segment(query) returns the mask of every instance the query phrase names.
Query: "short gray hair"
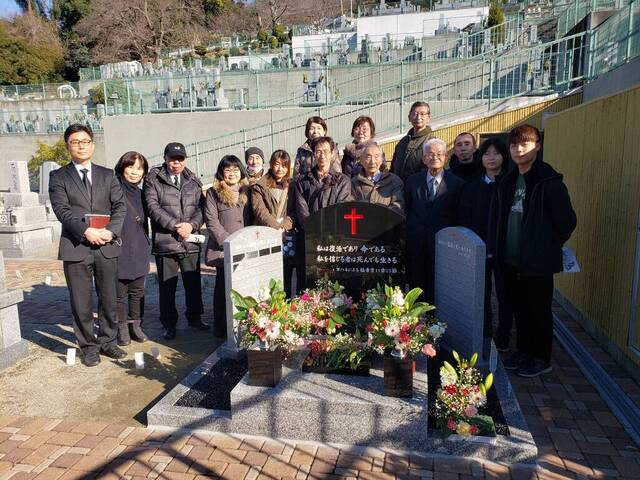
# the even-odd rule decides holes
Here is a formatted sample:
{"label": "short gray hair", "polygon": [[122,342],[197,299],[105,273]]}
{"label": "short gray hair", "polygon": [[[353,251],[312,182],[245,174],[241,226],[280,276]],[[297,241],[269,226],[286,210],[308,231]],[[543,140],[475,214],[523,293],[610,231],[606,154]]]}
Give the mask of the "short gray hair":
{"label": "short gray hair", "polygon": [[423,144],[423,157],[426,153],[428,148],[430,150],[433,145],[438,145],[442,147],[446,154],[447,149],[447,145],[446,142],[439,138],[432,138]]}

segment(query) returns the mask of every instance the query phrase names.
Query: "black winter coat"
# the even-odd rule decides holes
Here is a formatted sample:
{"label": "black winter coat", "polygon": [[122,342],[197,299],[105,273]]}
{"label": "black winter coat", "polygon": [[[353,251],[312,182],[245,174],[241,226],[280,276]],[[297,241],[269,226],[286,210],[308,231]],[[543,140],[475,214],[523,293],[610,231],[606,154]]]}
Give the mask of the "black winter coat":
{"label": "black winter coat", "polygon": [[148,218],[144,206],[142,189],[118,176],[124,196],[127,209],[121,233],[122,245],[122,250],[118,260],[118,279],[134,280],[146,275],[149,271],[150,241],[148,235]]}
{"label": "black winter coat", "polygon": [[[569,239],[577,224],[576,215],[572,207],[568,191],[563,181],[563,177],[548,164],[539,159],[534,161],[530,170],[524,174],[526,192],[523,207],[523,214],[520,245],[520,264],[519,269],[523,274],[533,276],[550,275],[563,271],[562,246]],[[498,179],[495,201],[491,211],[491,222],[489,240],[491,250],[495,252],[497,261],[503,264],[505,256],[506,233],[509,215],[515,192],[519,172],[517,168]]]}
{"label": "black winter coat", "polygon": [[321,180],[318,177],[317,168],[313,167],[311,171],[301,177],[296,181],[294,190],[296,215],[298,224],[302,228],[304,225],[304,220],[310,215],[327,206],[352,200],[351,187],[351,182],[348,176],[341,173],[330,171],[326,177]]}
{"label": "black winter coat", "polygon": [[478,176],[479,176],[484,169],[481,167],[482,163],[478,150],[476,150],[473,155],[473,160],[469,163],[462,163],[454,152],[451,157],[449,163],[449,168],[453,174],[467,182],[473,181]]}
{"label": "black winter coat", "polygon": [[[488,230],[491,202],[496,190],[496,182],[486,184],[483,176],[478,176],[466,184],[461,196],[458,217],[458,221],[459,225],[466,227],[473,231],[486,243]],[[487,254],[494,253],[487,251]]]}
{"label": "black winter coat", "polygon": [[153,253],[157,255],[166,255],[199,251],[201,245],[184,241],[180,237],[175,231],[175,224],[189,222],[193,228],[192,233],[197,234],[203,225],[203,206],[204,200],[201,181],[186,167],[181,174],[180,189],[174,185],[164,165],[151,169],[145,178],[144,189],[144,196],[151,223],[153,235]]}

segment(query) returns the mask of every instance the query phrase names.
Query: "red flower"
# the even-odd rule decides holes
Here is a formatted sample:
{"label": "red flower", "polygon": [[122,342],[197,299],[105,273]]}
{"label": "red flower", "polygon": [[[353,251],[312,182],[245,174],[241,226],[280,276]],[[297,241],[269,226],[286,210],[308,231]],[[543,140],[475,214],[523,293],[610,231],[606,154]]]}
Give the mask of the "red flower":
{"label": "red flower", "polygon": [[271,311],[271,314],[274,315],[278,313],[278,309],[277,307],[273,307]]}
{"label": "red flower", "polygon": [[444,388],[445,392],[451,395],[455,395],[457,392],[457,388],[455,384],[448,384],[450,385],[445,385]]}
{"label": "red flower", "polygon": [[477,435],[479,430],[477,425],[471,425],[469,431],[471,435]]}
{"label": "red flower", "polygon": [[456,422],[452,419],[449,419],[447,423],[447,426],[450,430],[455,432],[457,430],[457,426]]}

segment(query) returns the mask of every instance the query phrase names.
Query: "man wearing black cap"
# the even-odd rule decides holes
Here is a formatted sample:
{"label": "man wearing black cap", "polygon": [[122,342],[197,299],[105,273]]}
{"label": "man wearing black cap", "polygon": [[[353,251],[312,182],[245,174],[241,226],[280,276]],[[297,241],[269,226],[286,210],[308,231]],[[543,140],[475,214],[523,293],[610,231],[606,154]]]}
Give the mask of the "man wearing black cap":
{"label": "man wearing black cap", "polygon": [[195,174],[186,167],[186,151],[184,145],[174,142],[166,146],[164,152],[164,164],[151,169],[145,178],[144,195],[153,232],[153,252],[156,257],[160,299],[160,319],[165,329],[164,338],[168,340],[175,338],[178,315],[175,303],[175,294],[180,270],[185,290],[186,308],[186,315],[189,325],[200,330],[209,330],[209,325],[200,321],[203,311],[200,272],[200,245],[192,235],[198,234],[203,222],[202,208],[203,204],[202,184]]}
{"label": "man wearing black cap", "polygon": [[247,172],[250,183],[254,183],[261,178],[264,174],[264,153],[260,148],[256,147],[249,147],[245,152],[245,161],[247,168]]}

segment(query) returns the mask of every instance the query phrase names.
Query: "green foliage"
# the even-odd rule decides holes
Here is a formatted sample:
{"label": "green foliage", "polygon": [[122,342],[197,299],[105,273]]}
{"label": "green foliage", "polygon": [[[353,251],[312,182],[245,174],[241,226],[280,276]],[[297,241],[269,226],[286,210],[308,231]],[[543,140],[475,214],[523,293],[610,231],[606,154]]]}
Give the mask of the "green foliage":
{"label": "green foliage", "polygon": [[89,48],[80,41],[76,34],[70,33],[65,44],[63,75],[66,80],[73,81],[79,80],[79,69],[90,66],[91,60]]}
{"label": "green foliage", "polygon": [[206,46],[202,45],[198,45],[194,46],[194,51],[196,54],[197,55],[201,57],[205,57],[206,56],[208,51],[207,50]]}
{"label": "green foliage", "polygon": [[41,17],[46,18],[48,14],[47,7],[47,0],[15,0],[15,3],[21,8],[23,12],[32,12]]}
{"label": "green foliage", "polygon": [[490,416],[484,415],[477,415],[468,421],[469,425],[474,425],[478,427],[478,435],[482,436],[491,437],[495,437],[497,434],[495,429],[495,425],[494,421]]}
{"label": "green foliage", "polygon": [[214,16],[218,16],[231,11],[233,8],[233,0],[204,0],[203,5],[205,12],[209,14]]}
{"label": "green foliage", "polygon": [[277,38],[273,36],[272,35],[269,39],[269,47],[273,49],[275,49],[277,48],[279,43]]}
{"label": "green foliage", "polygon": [[269,36],[267,31],[263,29],[262,29],[258,31],[257,35],[257,39],[262,43],[266,43],[268,39]]}
{"label": "green foliage", "polygon": [[492,2],[487,19],[485,23],[485,28],[495,27],[501,25],[501,26],[493,29],[491,36],[491,41],[493,45],[504,42],[506,35],[505,28],[502,24],[505,22],[505,18],[503,10],[496,2]]}
{"label": "green foliage", "polygon": [[33,173],[38,171],[39,167],[45,162],[55,162],[62,166],[67,164],[72,161],[63,139],[61,139],[53,145],[49,145],[43,142],[38,142],[38,148],[36,152],[28,162],[28,170]]}
{"label": "green foliage", "polygon": [[61,52],[55,48],[44,44],[35,44],[8,33],[2,23],[0,23],[0,84],[22,84],[61,81],[60,71],[63,65],[63,58]]}
{"label": "green foliage", "polygon": [[90,5],[90,0],[59,0],[54,2],[52,15],[59,23],[63,35],[70,33],[73,27],[83,18],[89,13]]}
{"label": "green foliage", "polygon": [[229,52],[230,56],[238,56],[242,54],[240,48],[235,46],[233,47],[231,47]]}
{"label": "green foliage", "polygon": [[104,90],[102,84],[99,85],[93,88],[89,89],[88,93],[94,105],[103,104],[105,103],[104,92]]}
{"label": "green foliage", "polygon": [[284,26],[280,24],[276,24],[273,29],[272,31],[272,35],[277,38],[278,42],[282,43],[286,43],[290,40],[288,32],[285,31],[285,27]]}

